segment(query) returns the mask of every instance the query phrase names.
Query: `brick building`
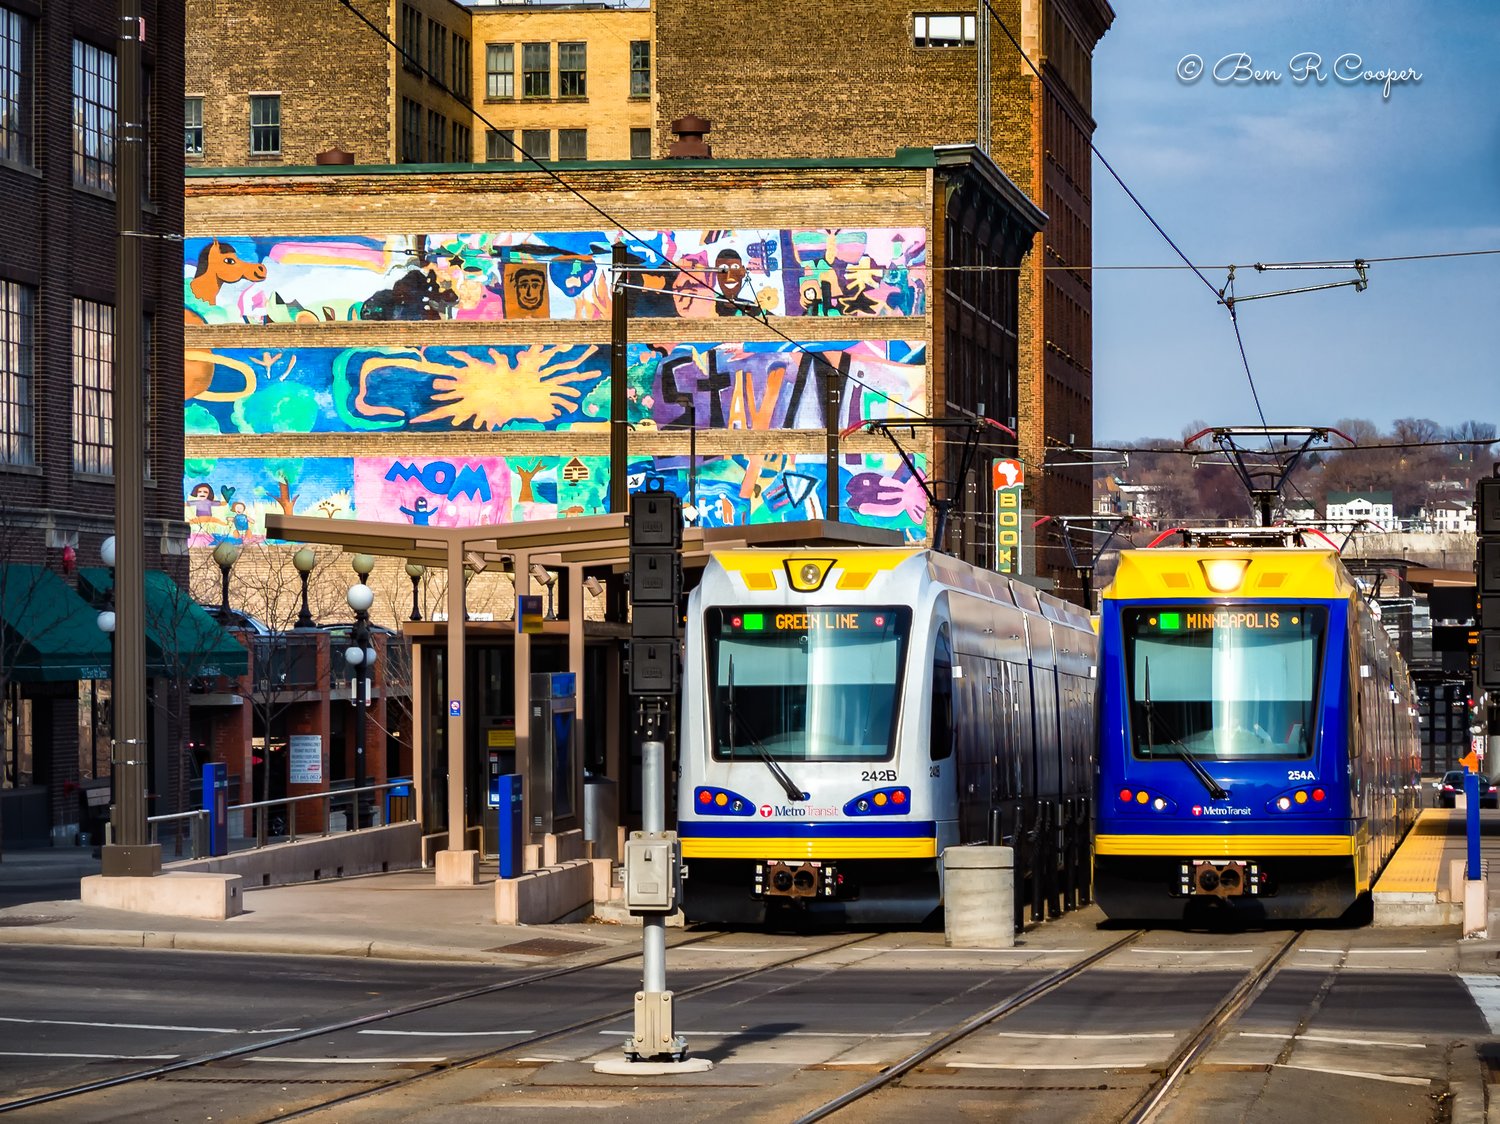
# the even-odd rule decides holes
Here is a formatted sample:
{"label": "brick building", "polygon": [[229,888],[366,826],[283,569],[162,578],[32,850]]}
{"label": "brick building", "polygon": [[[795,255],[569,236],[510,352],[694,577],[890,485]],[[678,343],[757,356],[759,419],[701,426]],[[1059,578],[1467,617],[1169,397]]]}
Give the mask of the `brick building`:
{"label": "brick building", "polygon": [[[888,154],[903,146],[981,143],[999,166],[1048,216],[1019,274],[1019,360],[1014,390],[985,399],[989,415],[1018,429],[1031,503],[1047,514],[1082,514],[1090,509],[1090,471],[1082,466],[1039,469],[1054,442],[1085,447],[1092,442],[1091,199],[1091,57],[1115,15],[1106,0],[994,0],[993,11],[1047,78],[1044,84],[1023,61],[987,8],[943,2],[915,8],[909,3],[876,0],[861,7],[856,20],[832,20],[821,7],[751,0],[731,5],[706,5],[688,0],[656,0],[658,148],[665,147],[667,123],[689,112],[711,119],[714,155],[729,158],[816,158]],[[1059,550],[1040,559],[1061,581],[1073,581]],[[994,261],[955,255],[954,264],[984,269]]]}
{"label": "brick building", "polygon": [[464,5],[448,0],[352,0],[359,15],[336,3],[310,29],[308,8],[292,0],[259,0],[231,7],[212,0],[189,0],[185,111],[187,163],[207,167],[300,166],[314,164],[319,153],[340,148],[357,164],[511,162],[519,159],[515,145],[548,161],[649,157],[652,125],[652,12],[649,7],[621,9],[600,5]]}
{"label": "brick building", "polygon": [[0,3],[0,299],[0,678],[3,682],[4,723],[0,723],[0,837],[8,844],[71,840],[83,816],[79,790],[99,780],[107,801],[109,644],[95,620],[111,580],[99,566],[101,542],[112,533],[115,504],[113,394],[117,362],[143,363],[148,377],[145,501],[149,675],[153,676],[148,812],[172,811],[182,790],[179,723],[169,723],[181,677],[167,673],[161,641],[195,611],[172,578],[183,578],[181,375],[181,160],[182,8],[159,0],[144,1],[143,92],[148,141],[141,236],[144,355],[116,355],[116,132],[118,12],[114,2],[5,0]]}
{"label": "brick building", "polygon": [[600,4],[496,5],[472,6],[476,107],[485,121],[476,122],[476,134],[484,132],[484,146],[476,149],[475,160],[512,161],[518,158],[511,141],[536,158],[561,161],[650,158],[653,151],[653,11],[650,7],[616,8]]}
{"label": "brick building", "polygon": [[[212,0],[187,0],[185,112],[185,155],[189,166],[311,165],[320,152],[340,147],[359,163],[471,160],[473,115],[442,86],[469,97],[473,63],[469,9],[451,0],[351,0],[359,15],[336,2],[313,17],[306,5],[292,0],[260,0],[230,6]],[[400,56],[368,25],[372,24],[401,46],[411,58]],[[442,78],[441,86],[423,71]]]}

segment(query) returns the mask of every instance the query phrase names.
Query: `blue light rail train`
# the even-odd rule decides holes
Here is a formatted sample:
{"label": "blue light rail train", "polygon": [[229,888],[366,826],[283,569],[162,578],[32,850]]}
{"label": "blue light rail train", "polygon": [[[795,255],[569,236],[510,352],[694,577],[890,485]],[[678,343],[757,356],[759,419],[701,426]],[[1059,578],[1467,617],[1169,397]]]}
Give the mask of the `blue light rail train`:
{"label": "blue light rail train", "polygon": [[1246,922],[1338,918],[1367,897],[1374,881],[1419,812],[1420,756],[1413,685],[1373,606],[1332,548],[1309,545],[1308,533],[1282,527],[1178,532],[1182,545],[1122,551],[1114,581],[1103,591],[1100,616],[1098,785],[1094,847],[1095,898],[1109,919],[1179,921],[1205,915],[1232,917]]}
{"label": "blue light rail train", "polygon": [[1083,610],[1009,578],[926,549],[826,548],[715,551],[689,601],[680,743],[678,826],[689,874],[683,888],[688,920],[749,924],[816,914],[836,923],[921,922],[940,907],[942,849],[960,844],[1002,842],[1016,848],[1017,901],[1040,915],[1087,899],[1095,632]]}

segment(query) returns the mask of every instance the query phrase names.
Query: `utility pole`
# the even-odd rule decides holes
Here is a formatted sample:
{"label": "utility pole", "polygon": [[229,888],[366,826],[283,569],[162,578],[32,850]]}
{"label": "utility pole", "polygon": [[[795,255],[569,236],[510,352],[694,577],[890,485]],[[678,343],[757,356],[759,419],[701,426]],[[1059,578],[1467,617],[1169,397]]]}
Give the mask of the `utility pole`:
{"label": "utility pole", "polygon": [[112,810],[112,841],[101,850],[101,873],[106,876],[153,876],[161,871],[160,845],[150,844],[146,814],[147,728],[146,717],[144,577],[144,426],[140,224],[146,131],[142,111],[141,40],[143,29],[139,0],[120,0],[116,58],[118,84],[116,131],[117,260],[113,391],[116,557],[113,698],[115,721],[111,760],[116,802]]}
{"label": "utility pole", "polygon": [[628,505],[628,335],[629,289],[626,283],[627,250],[622,240],[612,245],[611,359],[610,474],[609,510],[615,513],[624,513]]}

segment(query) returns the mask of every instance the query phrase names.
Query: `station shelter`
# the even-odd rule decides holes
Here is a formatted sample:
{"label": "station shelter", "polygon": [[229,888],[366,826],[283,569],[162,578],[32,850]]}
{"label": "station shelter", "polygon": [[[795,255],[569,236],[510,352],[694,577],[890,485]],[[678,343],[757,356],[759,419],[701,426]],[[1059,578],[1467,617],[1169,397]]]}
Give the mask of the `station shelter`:
{"label": "station shelter", "polygon": [[[412,642],[413,782],[424,833],[424,860],[434,858],[439,883],[467,884],[477,880],[479,856],[496,853],[500,823],[494,803],[497,777],[520,776],[522,845],[535,847],[551,836],[583,828],[595,844],[595,854],[615,857],[615,826],[639,820],[640,771],[625,673],[629,627],[625,578],[629,561],[628,527],[623,513],[467,527],[419,526],[272,514],[266,519],[269,534],[290,541],[338,545],[349,551],[400,558],[449,573],[446,620],[410,621],[401,626]],[[683,544],[684,587],[690,591],[712,550],[744,547],[895,546],[903,540],[897,532],[855,524],[818,520],[684,530]],[[529,588],[534,566],[546,574],[548,595],[538,613],[527,595],[517,597],[515,619],[503,622],[471,620],[465,601],[465,567],[474,570],[497,566],[518,576],[518,590]],[[585,619],[585,590],[603,588],[604,619]]]}

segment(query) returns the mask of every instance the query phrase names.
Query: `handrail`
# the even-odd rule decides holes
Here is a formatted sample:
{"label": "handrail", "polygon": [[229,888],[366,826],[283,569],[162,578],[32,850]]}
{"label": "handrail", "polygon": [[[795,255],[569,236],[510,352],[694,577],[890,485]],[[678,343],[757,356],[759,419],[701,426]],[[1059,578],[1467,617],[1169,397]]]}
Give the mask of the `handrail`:
{"label": "handrail", "polygon": [[[362,795],[391,789],[412,788],[413,778],[408,777],[352,788],[342,788],[231,805],[226,808],[226,813],[255,812],[255,849],[267,846],[268,836],[283,834],[268,832],[268,816],[266,809],[316,800],[328,801],[324,819],[324,836],[332,834],[331,822],[334,801],[351,804],[349,830],[361,830],[362,822]],[[206,847],[208,809],[194,809],[183,812],[149,816],[146,821],[151,826],[152,840],[156,842],[156,824],[185,820],[193,820],[191,832],[192,858],[203,857]],[[284,841],[295,842],[298,836],[295,815],[287,815]],[[382,826],[378,800],[370,826]]]}

